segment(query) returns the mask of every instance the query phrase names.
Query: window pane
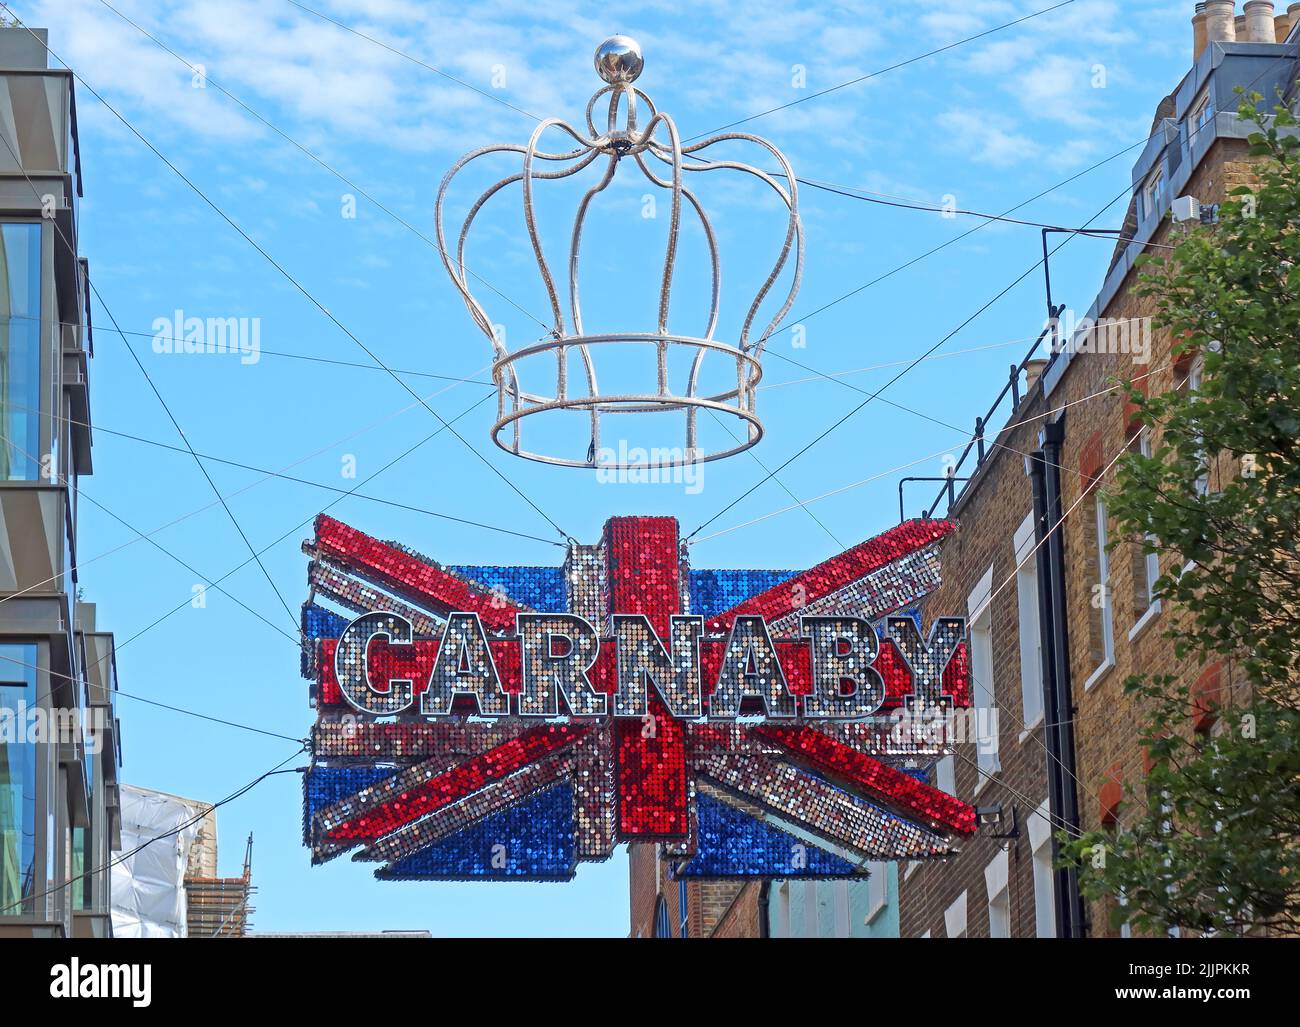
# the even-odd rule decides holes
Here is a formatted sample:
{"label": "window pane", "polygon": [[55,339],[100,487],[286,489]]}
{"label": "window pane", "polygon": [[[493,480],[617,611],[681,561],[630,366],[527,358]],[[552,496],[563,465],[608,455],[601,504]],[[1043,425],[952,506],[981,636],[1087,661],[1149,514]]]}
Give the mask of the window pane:
{"label": "window pane", "polygon": [[30,720],[26,712],[36,707],[37,647],[33,644],[0,644],[0,721],[6,722],[4,732],[0,736],[0,916],[17,915],[31,911],[31,901],[35,888],[35,854],[37,747],[27,730]]}
{"label": "window pane", "polygon": [[1036,722],[1042,711],[1043,695],[1041,641],[1038,604],[1039,600],[1036,567],[1031,556],[1026,564],[1017,573],[1018,629],[1020,649],[1023,721],[1026,727]]}
{"label": "window pane", "polygon": [[40,467],[41,275],[41,226],[37,224],[0,224],[0,420],[7,443],[0,445],[0,480],[38,480]]}
{"label": "window pane", "polygon": [[986,606],[984,613],[970,625],[971,680],[973,685],[977,734],[977,765],[980,781],[1000,769],[993,657],[990,608]]}
{"label": "window pane", "polygon": [[661,895],[657,901],[654,932],[656,938],[668,938],[672,937],[669,920],[667,905],[663,897]]}
{"label": "window pane", "polygon": [[[1151,564],[1140,537],[1130,539],[1126,548],[1128,553],[1132,594],[1133,618],[1137,622],[1150,608],[1153,601],[1152,588],[1155,578],[1150,574]],[[1149,457],[1151,448],[1148,436],[1144,430],[1129,443],[1128,450],[1133,455]]]}
{"label": "window pane", "polygon": [[1097,669],[1110,660],[1112,653],[1109,566],[1107,551],[1107,515],[1105,505],[1094,492],[1089,510],[1085,504],[1085,512],[1082,518],[1085,566],[1089,588],[1089,609],[1088,640],[1091,665]]}

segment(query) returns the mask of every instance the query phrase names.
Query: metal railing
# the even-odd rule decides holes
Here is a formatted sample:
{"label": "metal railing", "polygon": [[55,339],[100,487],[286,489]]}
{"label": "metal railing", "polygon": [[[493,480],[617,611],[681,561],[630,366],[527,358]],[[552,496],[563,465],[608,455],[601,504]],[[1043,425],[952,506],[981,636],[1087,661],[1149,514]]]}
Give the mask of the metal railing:
{"label": "metal railing", "polygon": [[[978,472],[987,455],[986,434],[987,428],[1008,396],[1012,399],[1010,409],[1012,416],[1021,403],[1021,378],[1047,340],[1048,344],[1047,363],[1040,372],[1040,377],[1057,357],[1060,349],[1057,338],[1060,316],[1065,310],[1065,305],[1049,306],[1050,315],[1045,326],[1020,362],[1010,366],[1007,381],[985,414],[976,418],[974,432],[960,455],[941,477],[911,477],[902,479],[899,484],[900,520],[906,520],[903,491],[908,482],[943,482],[942,486],[934,500],[921,514],[922,519],[932,519],[946,496],[948,512],[959,501],[976,473],[960,477],[960,472],[973,451],[975,455],[974,471]],[[958,482],[963,483],[960,491],[956,487]]]}

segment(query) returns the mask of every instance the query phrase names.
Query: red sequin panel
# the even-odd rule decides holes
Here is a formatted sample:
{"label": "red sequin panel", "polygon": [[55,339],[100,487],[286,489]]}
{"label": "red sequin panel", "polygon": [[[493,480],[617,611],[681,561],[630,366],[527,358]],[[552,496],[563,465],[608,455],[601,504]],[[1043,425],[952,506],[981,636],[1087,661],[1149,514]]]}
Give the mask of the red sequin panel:
{"label": "red sequin panel", "polygon": [[587,673],[595,690],[611,696],[617,689],[617,647],[614,639],[600,639],[600,648],[596,659]]}
{"label": "red sequin panel", "polygon": [[326,839],[334,841],[355,841],[374,840],[416,819],[449,805],[518,769],[570,745],[589,732],[592,728],[561,725],[546,725],[531,730],[457,766],[329,831]]}
{"label": "red sequin panel", "polygon": [[[652,692],[649,707],[653,721],[624,720],[615,722],[618,787],[618,834],[622,839],[683,838],[688,832],[688,773],[682,725],[671,718],[662,703]],[[671,616],[681,612],[678,526],[675,519],[660,517],[621,517],[607,521],[604,540],[609,588],[608,613],[644,614],[661,639],[668,639]]]}
{"label": "red sequin panel", "polygon": [[361,577],[369,579],[401,596],[439,612],[466,611],[478,612],[486,628],[499,633],[513,631],[516,615],[522,608],[482,586],[459,577],[431,563],[413,556],[392,545],[378,540],[327,516],[319,515],[316,521],[316,542],[321,554],[336,561]]}
{"label": "red sequin panel", "polygon": [[970,663],[967,643],[962,641],[954,651],[942,676],[942,691],[944,695],[950,696],[955,707],[966,708],[972,706]]}
{"label": "red sequin panel", "polygon": [[911,520],[858,545],[712,618],[706,625],[710,633],[727,633],[736,617],[743,615],[763,615],[770,623],[851,584],[871,572],[937,541],[955,529],[955,523],[943,520]]}
{"label": "red sequin panel", "polygon": [[823,733],[807,728],[786,728],[762,726],[753,729],[762,737],[776,742],[826,775],[860,786],[879,796],[884,804],[921,820],[932,827],[971,834],[976,830],[976,809],[951,796],[842,744]]}
{"label": "red sequin panel", "polygon": [[681,612],[677,520],[667,517],[617,517],[606,523],[605,545],[610,595],[609,613],[645,615],[662,640],[669,637],[671,616]]}
{"label": "red sequin panel", "polygon": [[[791,694],[802,696],[812,694],[813,687],[810,643],[805,640],[792,640],[774,639],[775,648]],[[715,690],[726,648],[726,638],[716,639],[703,638],[700,643],[701,681],[703,694],[706,699]]]}
{"label": "red sequin panel", "polygon": [[877,658],[873,665],[884,681],[886,696],[884,709],[894,709],[902,706],[906,697],[912,694],[914,689],[913,676],[895,643],[887,638],[881,641]]}
{"label": "red sequin panel", "polygon": [[655,718],[652,737],[642,737],[652,731],[648,721],[616,720],[618,768],[618,835],[636,840],[682,837],[688,833],[687,786],[687,766],[683,723],[670,716],[660,700],[652,694],[648,705]]}
{"label": "red sequin panel", "polygon": [[811,695],[813,691],[813,682],[811,662],[811,644],[804,640],[791,641],[785,640],[775,640],[775,647],[790,693],[796,695]]}

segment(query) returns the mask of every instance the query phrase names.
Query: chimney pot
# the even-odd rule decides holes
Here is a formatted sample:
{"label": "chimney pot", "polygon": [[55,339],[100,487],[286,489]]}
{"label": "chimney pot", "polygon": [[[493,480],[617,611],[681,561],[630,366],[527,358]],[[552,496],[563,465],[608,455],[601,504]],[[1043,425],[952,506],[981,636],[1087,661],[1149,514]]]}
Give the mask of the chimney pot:
{"label": "chimney pot", "polygon": [[1244,6],[1245,38],[1249,42],[1276,43],[1276,32],[1274,24],[1275,6],[1273,0],[1249,0]]}
{"label": "chimney pot", "polygon": [[1049,361],[1045,358],[1036,358],[1026,362],[1025,369],[1026,380],[1025,389],[1026,397],[1041,377],[1044,370]]}
{"label": "chimney pot", "polygon": [[1207,39],[1209,43],[1235,42],[1237,38],[1234,0],[1209,0],[1206,4],[1206,17]]}
{"label": "chimney pot", "polygon": [[1284,16],[1286,23],[1278,42],[1285,42],[1295,28],[1296,24],[1300,21],[1300,3],[1294,3],[1289,6]]}
{"label": "chimney pot", "polygon": [[1193,57],[1193,64],[1197,61],[1208,43],[1206,3],[1197,3],[1196,12],[1192,20],[1194,36]]}

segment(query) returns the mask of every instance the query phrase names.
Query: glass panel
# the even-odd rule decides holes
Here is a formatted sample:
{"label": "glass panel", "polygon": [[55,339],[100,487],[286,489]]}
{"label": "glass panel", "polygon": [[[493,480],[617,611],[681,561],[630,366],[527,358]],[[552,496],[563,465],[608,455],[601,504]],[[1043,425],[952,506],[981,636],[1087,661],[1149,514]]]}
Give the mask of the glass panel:
{"label": "glass panel", "polygon": [[[1153,554],[1146,554],[1139,538],[1131,539],[1127,548],[1129,556],[1134,622],[1138,621],[1151,607],[1153,603],[1152,591],[1156,575],[1151,574]],[[1149,437],[1144,430],[1130,442],[1128,449],[1130,453],[1146,457],[1152,455]]]}
{"label": "glass panel", "polygon": [[1094,494],[1091,511],[1085,506],[1082,519],[1084,536],[1086,577],[1090,587],[1088,636],[1090,665],[1097,670],[1112,659],[1113,648],[1110,606],[1111,599],[1107,545],[1107,512],[1103,501]]}
{"label": "glass panel", "polygon": [[982,614],[969,625],[971,666],[970,673],[973,686],[976,718],[978,786],[987,778],[1000,769],[995,684],[993,666],[993,644],[991,628],[991,607],[986,605]]}
{"label": "glass panel", "polygon": [[661,896],[657,899],[654,933],[655,938],[668,938],[672,937],[667,906],[665,899]]}
{"label": "glass panel", "polygon": [[73,910],[78,911],[91,911],[94,903],[92,870],[97,867],[94,846],[96,821],[98,817],[97,802],[98,775],[97,770],[97,757],[88,750],[85,761],[88,766],[87,783],[88,802],[91,813],[92,827],[86,828],[74,827],[72,831],[70,878],[72,882]]}
{"label": "glass panel", "polygon": [[0,224],[0,420],[7,443],[0,444],[0,480],[38,480],[40,476],[41,267],[41,226],[37,224]]}
{"label": "glass panel", "polygon": [[37,648],[35,644],[0,644],[0,916],[32,913],[32,897],[36,889],[35,842],[38,755],[36,741],[27,731],[31,721],[27,713],[36,707]]}

